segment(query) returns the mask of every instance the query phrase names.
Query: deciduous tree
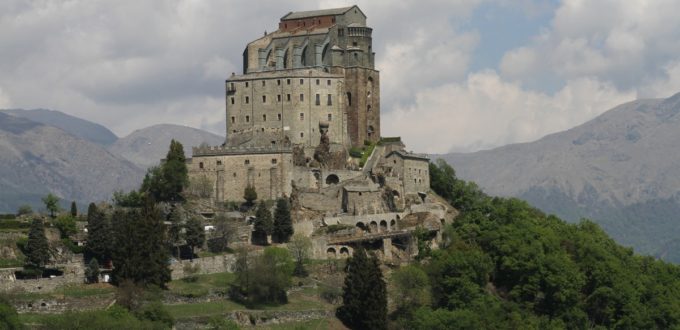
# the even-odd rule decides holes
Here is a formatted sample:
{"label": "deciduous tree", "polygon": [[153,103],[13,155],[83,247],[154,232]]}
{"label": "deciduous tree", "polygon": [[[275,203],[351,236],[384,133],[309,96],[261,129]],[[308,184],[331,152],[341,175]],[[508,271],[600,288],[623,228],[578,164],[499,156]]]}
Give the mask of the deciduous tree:
{"label": "deciduous tree", "polygon": [[54,218],[56,214],[60,209],[59,204],[59,198],[51,193],[49,193],[46,197],[42,198],[42,200],[45,205],[45,206],[49,213],[51,218]]}

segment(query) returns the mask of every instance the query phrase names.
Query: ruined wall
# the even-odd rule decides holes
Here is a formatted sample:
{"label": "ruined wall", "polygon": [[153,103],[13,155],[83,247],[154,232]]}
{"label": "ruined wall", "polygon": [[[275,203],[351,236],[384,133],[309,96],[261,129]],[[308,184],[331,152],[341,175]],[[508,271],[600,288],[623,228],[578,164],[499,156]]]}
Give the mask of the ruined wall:
{"label": "ruined wall", "polygon": [[16,290],[26,292],[50,292],[63,285],[78,283],[83,283],[85,279],[84,274],[84,267],[82,263],[82,255],[76,255],[71,259],[73,260],[62,267],[63,275],[50,278],[28,279],[16,279],[15,273],[23,268],[10,268],[0,269],[0,291],[5,292]]}
{"label": "ruined wall", "polygon": [[173,263],[170,265],[172,281],[173,280],[181,279],[189,275],[184,273],[184,266],[189,265],[193,267],[198,266],[198,270],[197,274],[209,274],[227,272],[233,272],[233,268],[236,261],[236,255],[228,254],[230,255],[223,255],[200,258],[196,258],[192,260],[184,260]]}

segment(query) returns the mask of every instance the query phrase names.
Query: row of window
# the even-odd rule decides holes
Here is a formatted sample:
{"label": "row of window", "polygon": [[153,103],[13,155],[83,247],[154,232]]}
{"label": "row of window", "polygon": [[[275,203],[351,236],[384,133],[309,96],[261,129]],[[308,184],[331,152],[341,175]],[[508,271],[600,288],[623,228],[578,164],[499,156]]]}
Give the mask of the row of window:
{"label": "row of window", "polygon": [[[331,106],[332,104],[332,94],[327,94],[326,105]],[[321,105],[321,96],[320,94],[316,94],[315,103],[317,105]],[[267,97],[266,95],[262,95],[262,103],[267,103]],[[249,96],[245,96],[245,104],[249,104],[250,100]],[[277,97],[277,102],[281,102],[282,96],[283,95],[278,94]],[[304,101],[304,95],[302,92],[299,96],[300,101]],[[289,103],[291,100],[291,94],[287,94],[286,99]],[[232,105],[235,104],[235,98],[231,96],[230,101]]]}
{"label": "row of window", "polygon": [[[248,123],[250,122],[250,116],[246,114],[245,118],[245,122]],[[231,116],[231,124],[236,123],[236,118],[235,116]],[[262,119],[265,123],[267,120],[267,116],[268,115],[264,114],[262,115]],[[299,113],[299,118],[300,120],[304,120],[304,113]],[[282,118],[281,114],[277,114],[277,120],[281,122]],[[328,114],[327,117],[328,121],[332,121],[332,114]]]}
{"label": "row of window", "polygon": [[[235,83],[231,82],[233,83],[230,83],[230,90],[235,90]],[[328,79],[326,82],[327,86],[331,86],[332,84],[332,80]],[[321,84],[321,80],[320,79],[316,79],[315,81],[316,85],[320,85]],[[277,84],[279,87],[282,83],[281,79],[277,79]],[[287,85],[291,85],[291,79],[286,79],[286,83]],[[299,79],[299,84],[302,85],[304,84],[304,79],[300,78],[302,79]],[[263,87],[266,86],[266,80],[262,80],[261,83]],[[247,80],[245,83],[245,87],[249,87],[249,83]]]}
{"label": "row of window", "polygon": [[[204,169],[204,164],[203,162],[199,162],[199,167],[200,169]],[[245,159],[247,160],[244,160],[244,165],[248,165],[250,164],[250,160],[249,159]],[[273,158],[272,160],[271,158],[271,164],[277,164],[277,159]],[[222,166],[222,162],[221,160],[217,160],[216,165],[220,166],[221,164]],[[236,173],[234,173],[234,176],[236,176]]]}

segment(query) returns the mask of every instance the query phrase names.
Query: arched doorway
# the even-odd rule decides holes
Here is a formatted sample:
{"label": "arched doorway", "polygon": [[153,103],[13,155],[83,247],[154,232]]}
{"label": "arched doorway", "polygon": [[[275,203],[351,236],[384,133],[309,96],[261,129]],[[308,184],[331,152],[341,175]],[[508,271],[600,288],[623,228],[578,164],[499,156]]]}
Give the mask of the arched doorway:
{"label": "arched doorway", "polygon": [[327,258],[332,259],[336,258],[336,252],[335,248],[332,247],[327,249]]}
{"label": "arched doorway", "polygon": [[331,174],[327,176],[326,180],[325,180],[327,185],[338,184],[339,182],[339,177],[335,174]]}

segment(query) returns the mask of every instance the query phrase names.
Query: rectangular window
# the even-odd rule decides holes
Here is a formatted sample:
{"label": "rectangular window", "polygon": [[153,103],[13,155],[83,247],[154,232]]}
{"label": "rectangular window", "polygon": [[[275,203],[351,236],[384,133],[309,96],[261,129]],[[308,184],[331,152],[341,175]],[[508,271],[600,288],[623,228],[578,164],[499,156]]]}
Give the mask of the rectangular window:
{"label": "rectangular window", "polygon": [[289,79],[287,79],[287,85],[290,85],[291,84],[291,80]]}
{"label": "rectangular window", "polygon": [[202,169],[204,168],[204,163],[203,162],[199,162],[199,168]]}
{"label": "rectangular window", "polygon": [[300,94],[300,101],[304,101],[304,94]]}
{"label": "rectangular window", "polygon": [[266,122],[267,118],[266,114],[261,116],[263,117],[263,120],[265,122]]}
{"label": "rectangular window", "polygon": [[250,118],[249,116],[246,116],[246,122],[249,122]]}
{"label": "rectangular window", "polygon": [[287,94],[287,101],[290,102],[291,100],[291,94]]}
{"label": "rectangular window", "polygon": [[304,83],[304,79],[300,79],[300,85],[303,85]]}
{"label": "rectangular window", "polygon": [[304,120],[304,113],[300,113],[299,116],[300,120]]}
{"label": "rectangular window", "polygon": [[221,160],[217,160],[216,164],[218,165],[222,165],[222,161]]}
{"label": "rectangular window", "polygon": [[271,162],[271,164],[277,164],[277,159],[272,159]]}
{"label": "rectangular window", "polygon": [[330,105],[328,106],[332,105],[332,94],[328,94],[327,97],[327,105]]}
{"label": "rectangular window", "polygon": [[262,98],[262,103],[266,103],[266,95],[263,95]]}
{"label": "rectangular window", "polygon": [[266,82],[264,79],[262,82],[262,83],[263,88],[266,84]]}
{"label": "rectangular window", "polygon": [[232,97],[230,98],[232,106],[234,103],[235,105],[235,101],[234,97]]}
{"label": "rectangular window", "polygon": [[249,82],[245,82],[245,87],[249,87]]}
{"label": "rectangular window", "polygon": [[320,94],[316,94],[315,103],[317,106],[320,105]]}
{"label": "rectangular window", "polygon": [[235,118],[233,115],[231,118],[231,123],[235,123]]}
{"label": "rectangular window", "polygon": [[277,118],[279,122],[280,120],[281,122],[282,116],[281,114],[277,114]]}
{"label": "rectangular window", "polygon": [[303,138],[304,137],[304,133],[302,132],[300,132],[300,137]]}
{"label": "rectangular window", "polygon": [[245,103],[248,104],[249,102],[249,98],[247,95],[245,98]]}
{"label": "rectangular window", "polygon": [[320,79],[316,79],[316,85],[319,85],[320,83]]}
{"label": "rectangular window", "polygon": [[331,80],[327,80],[327,85],[330,86],[331,84]]}
{"label": "rectangular window", "polygon": [[230,83],[230,90],[235,90],[235,88],[234,83]]}
{"label": "rectangular window", "polygon": [[332,121],[332,114],[328,114],[328,121]]}
{"label": "rectangular window", "polygon": [[277,96],[277,102],[281,102],[281,96],[279,93]]}
{"label": "rectangular window", "polygon": [[249,165],[250,163],[249,159],[247,159],[244,161],[244,165]]}
{"label": "rectangular window", "polygon": [[277,85],[281,86],[279,85],[281,85],[281,81],[279,78],[277,81]]}

